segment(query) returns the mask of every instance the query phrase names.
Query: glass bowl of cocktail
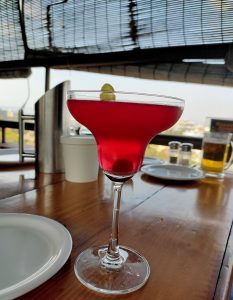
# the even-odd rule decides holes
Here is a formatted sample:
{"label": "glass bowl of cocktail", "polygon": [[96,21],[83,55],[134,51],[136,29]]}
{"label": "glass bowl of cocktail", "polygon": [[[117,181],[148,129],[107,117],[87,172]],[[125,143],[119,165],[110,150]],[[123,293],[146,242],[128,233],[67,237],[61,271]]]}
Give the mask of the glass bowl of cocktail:
{"label": "glass bowl of cocktail", "polygon": [[118,244],[118,225],[122,185],[129,179],[140,169],[146,148],[151,139],[157,134],[173,126],[181,116],[184,105],[184,101],[178,98],[165,96],[142,93],[118,92],[111,89],[96,91],[69,91],[67,104],[70,112],[75,119],[90,130],[96,139],[99,163],[104,173],[113,183],[114,197],[112,223],[112,229],[108,245],[94,246],[82,252],[77,258],[74,266],[76,275],[80,282],[90,289],[107,294],[123,294],[135,291],[144,285],[149,277],[150,271],[149,265],[145,257],[132,249]]}

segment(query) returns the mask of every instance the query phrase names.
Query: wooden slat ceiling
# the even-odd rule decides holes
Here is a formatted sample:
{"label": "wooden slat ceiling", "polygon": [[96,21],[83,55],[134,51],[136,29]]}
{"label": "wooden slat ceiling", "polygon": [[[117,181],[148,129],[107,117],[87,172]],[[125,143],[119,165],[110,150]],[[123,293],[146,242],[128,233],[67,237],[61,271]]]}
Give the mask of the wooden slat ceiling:
{"label": "wooden slat ceiling", "polygon": [[165,0],[28,0],[0,0],[0,70],[38,66],[62,66],[75,65],[81,67],[126,64],[137,64],[180,63],[185,59],[196,58],[200,59],[207,58],[220,58],[224,59],[233,40],[233,0],[187,0],[181,1]]}

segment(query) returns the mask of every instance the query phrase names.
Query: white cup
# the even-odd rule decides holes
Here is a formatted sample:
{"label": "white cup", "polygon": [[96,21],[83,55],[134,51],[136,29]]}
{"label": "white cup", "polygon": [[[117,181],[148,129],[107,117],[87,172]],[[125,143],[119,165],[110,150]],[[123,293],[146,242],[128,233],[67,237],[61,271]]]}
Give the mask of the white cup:
{"label": "white cup", "polygon": [[80,135],[76,136],[62,136],[60,140],[62,145],[64,162],[65,172],[65,180],[72,182],[79,182],[79,183],[96,181],[98,177],[99,163],[98,164],[97,149],[96,142],[93,136],[85,136]]}

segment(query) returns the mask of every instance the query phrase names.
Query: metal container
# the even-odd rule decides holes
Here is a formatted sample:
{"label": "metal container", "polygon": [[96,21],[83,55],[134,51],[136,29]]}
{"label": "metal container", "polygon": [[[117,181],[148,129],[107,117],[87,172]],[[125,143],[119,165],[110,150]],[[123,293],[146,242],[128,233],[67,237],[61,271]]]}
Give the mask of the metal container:
{"label": "metal container", "polygon": [[70,81],[66,81],[49,90],[35,103],[36,145],[36,171],[43,173],[55,173],[64,172],[64,164],[63,160],[62,147],[60,143],[60,137],[68,132],[69,125],[69,121],[70,117],[66,103],[67,96],[67,92],[70,88]]}

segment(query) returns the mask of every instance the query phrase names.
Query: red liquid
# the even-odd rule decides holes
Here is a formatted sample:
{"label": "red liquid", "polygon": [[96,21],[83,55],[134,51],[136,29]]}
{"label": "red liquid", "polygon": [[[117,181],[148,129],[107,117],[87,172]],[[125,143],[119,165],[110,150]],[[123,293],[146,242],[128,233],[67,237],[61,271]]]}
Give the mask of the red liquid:
{"label": "red liquid", "polygon": [[131,176],[138,171],[141,165],[146,147],[152,138],[157,134],[171,127],[179,118],[183,109],[177,106],[161,105],[138,103],[131,103],[111,101],[101,101],[79,100],[70,99],[68,102],[68,107],[73,117],[90,130],[95,137],[98,148],[98,156],[101,167],[106,172],[118,176]]}

